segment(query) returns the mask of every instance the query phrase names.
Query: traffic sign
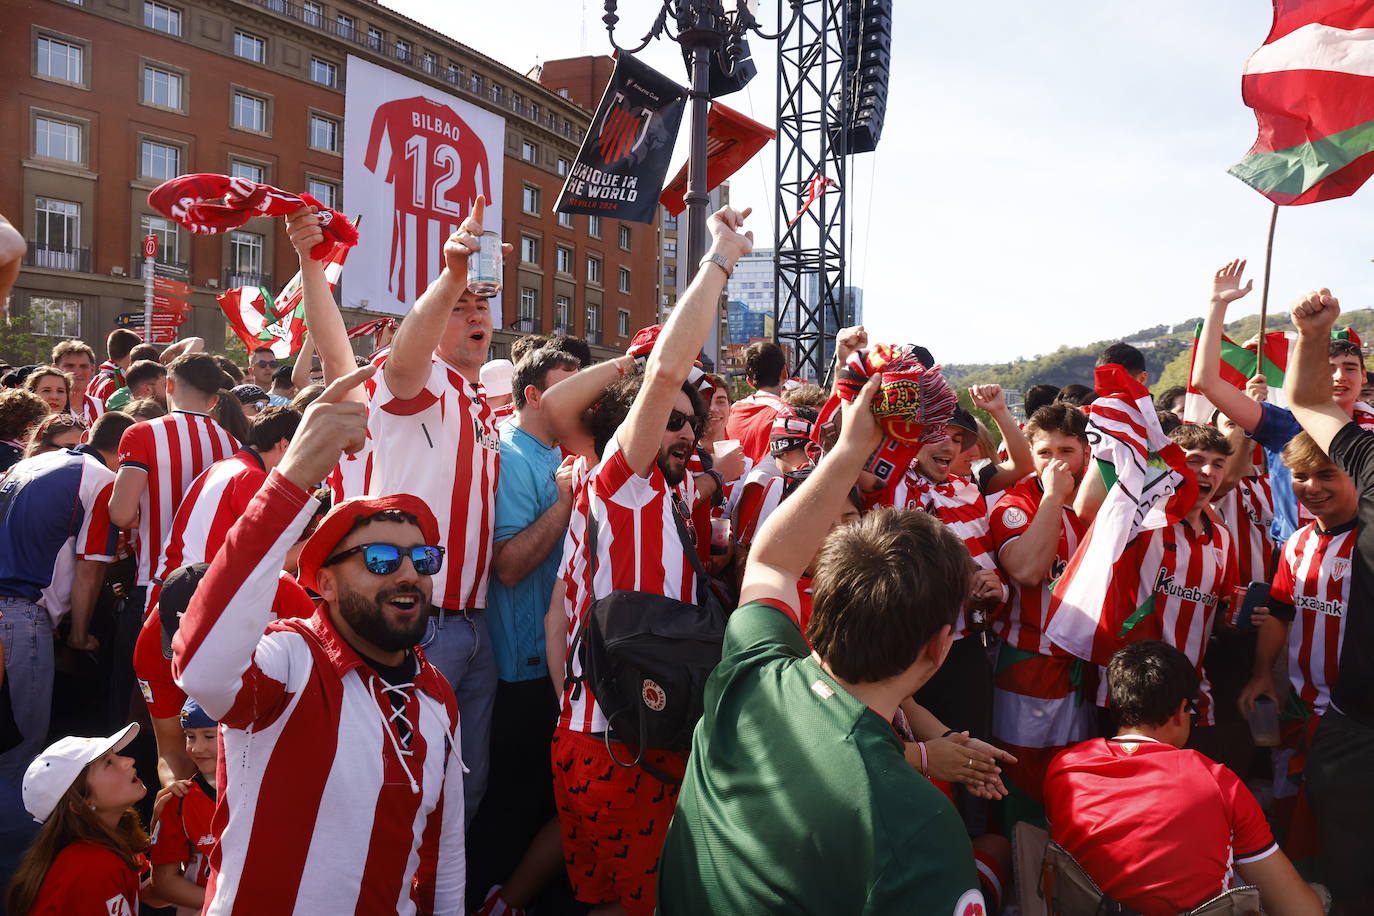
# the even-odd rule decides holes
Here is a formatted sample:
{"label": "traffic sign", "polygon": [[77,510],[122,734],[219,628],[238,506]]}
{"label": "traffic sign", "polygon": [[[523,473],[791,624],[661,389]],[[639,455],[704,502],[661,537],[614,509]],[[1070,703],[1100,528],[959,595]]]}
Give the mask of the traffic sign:
{"label": "traffic sign", "polygon": [[190,296],[193,292],[190,286],[185,283],[175,280],[160,276],[155,276],[153,280],[153,288],[155,293],[183,297]]}
{"label": "traffic sign", "polygon": [[158,250],[158,237],[154,234],[147,234],[143,240],[143,252],[145,257],[156,257]]}
{"label": "traffic sign", "polygon": [[183,315],[190,312],[192,307],[189,303],[182,299],[155,293],[152,298],[153,309],[179,315]]}
{"label": "traffic sign", "polygon": [[174,343],[177,339],[177,331],[175,327],[160,327],[154,326],[151,332],[148,336],[147,342],[161,345]]}
{"label": "traffic sign", "polygon": [[154,266],[154,277],[172,277],[180,279],[184,281],[189,279],[189,271],[185,268],[178,266],[155,261]]}

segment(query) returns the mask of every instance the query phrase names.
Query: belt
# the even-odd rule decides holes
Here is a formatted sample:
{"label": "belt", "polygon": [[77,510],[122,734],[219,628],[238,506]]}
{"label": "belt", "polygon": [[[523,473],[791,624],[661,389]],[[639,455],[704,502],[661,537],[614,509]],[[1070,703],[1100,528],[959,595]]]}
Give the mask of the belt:
{"label": "belt", "polygon": [[445,620],[460,617],[466,620],[471,620],[475,619],[484,613],[484,609],[474,608],[452,609],[439,607],[435,609],[434,617],[435,616]]}

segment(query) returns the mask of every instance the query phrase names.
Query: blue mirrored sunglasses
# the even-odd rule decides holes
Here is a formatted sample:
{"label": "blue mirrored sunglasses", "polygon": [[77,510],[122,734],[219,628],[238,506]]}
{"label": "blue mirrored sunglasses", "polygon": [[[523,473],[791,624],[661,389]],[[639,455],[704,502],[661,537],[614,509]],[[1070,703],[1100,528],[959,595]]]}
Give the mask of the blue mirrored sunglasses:
{"label": "blue mirrored sunglasses", "polygon": [[400,568],[403,555],[408,555],[418,575],[433,576],[441,570],[444,548],[432,545],[421,545],[405,548],[383,542],[358,545],[333,556],[326,560],[321,566],[333,565],[356,553],[362,553],[366,569],[377,575],[391,575]]}

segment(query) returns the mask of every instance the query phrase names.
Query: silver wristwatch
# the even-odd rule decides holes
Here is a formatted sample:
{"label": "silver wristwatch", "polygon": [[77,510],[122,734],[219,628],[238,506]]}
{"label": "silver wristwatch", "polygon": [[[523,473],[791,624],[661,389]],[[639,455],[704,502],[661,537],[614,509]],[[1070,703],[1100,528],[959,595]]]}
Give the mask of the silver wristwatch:
{"label": "silver wristwatch", "polygon": [[703,266],[709,263],[719,266],[724,272],[727,278],[732,277],[732,269],[724,256],[718,253],[713,252],[706,255],[699,263]]}

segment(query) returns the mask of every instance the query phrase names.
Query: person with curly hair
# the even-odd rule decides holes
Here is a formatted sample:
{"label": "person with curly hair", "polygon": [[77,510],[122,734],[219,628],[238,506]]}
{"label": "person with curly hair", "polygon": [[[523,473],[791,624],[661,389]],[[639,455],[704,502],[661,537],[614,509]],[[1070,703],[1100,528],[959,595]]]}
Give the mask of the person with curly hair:
{"label": "person with curly hair", "polygon": [[48,404],[35,393],[23,388],[0,390],[0,472],[6,471],[22,458],[32,429],[49,414]]}

